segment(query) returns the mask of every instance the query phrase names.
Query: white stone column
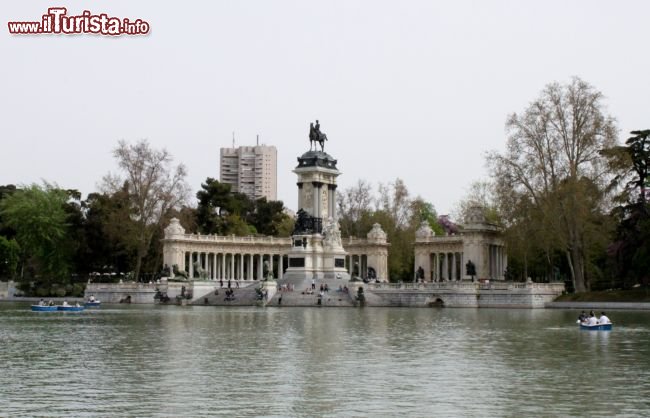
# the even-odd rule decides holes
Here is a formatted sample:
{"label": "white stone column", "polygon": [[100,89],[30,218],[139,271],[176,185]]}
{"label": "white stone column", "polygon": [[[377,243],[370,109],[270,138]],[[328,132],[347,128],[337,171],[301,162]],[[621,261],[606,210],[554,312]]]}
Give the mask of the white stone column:
{"label": "white stone column", "polygon": [[190,252],[189,257],[189,278],[192,279],[193,277],[193,252]]}
{"label": "white stone column", "polygon": [[274,278],[276,277],[273,275],[274,265],[274,259],[273,261],[274,255],[272,254],[269,255],[270,260],[269,265],[270,272],[271,272]]}
{"label": "white stone column", "polygon": [[248,277],[249,280],[253,280],[253,269],[254,265],[253,258],[253,254],[249,254],[249,258]]}
{"label": "white stone column", "polygon": [[447,280],[449,280],[448,275],[449,275],[448,268],[448,255],[445,251],[445,253],[441,253],[442,257],[442,279]]}
{"label": "white stone column", "polygon": [[263,270],[264,254],[259,254],[258,271],[258,280],[262,280],[263,278]]}
{"label": "white stone column", "polygon": [[451,255],[451,280],[454,281],[456,280],[456,261],[455,252],[452,252]]}
{"label": "white stone column", "polygon": [[284,258],[283,260],[284,255],[283,254],[279,254],[278,276],[278,279],[282,279],[283,278],[283,274]]}

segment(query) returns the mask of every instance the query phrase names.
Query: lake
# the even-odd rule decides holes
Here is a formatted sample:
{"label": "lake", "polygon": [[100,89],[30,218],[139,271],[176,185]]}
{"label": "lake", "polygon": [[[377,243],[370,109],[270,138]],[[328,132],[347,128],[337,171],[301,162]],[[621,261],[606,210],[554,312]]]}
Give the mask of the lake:
{"label": "lake", "polygon": [[555,310],[366,308],[239,308],[115,305],[81,313],[31,312],[27,303],[0,303],[0,416],[20,417],[45,416],[177,417],[218,416],[386,416],[649,416],[650,408],[650,312],[626,311],[607,312],[615,326],[612,332],[580,331],[575,323],[578,311]]}

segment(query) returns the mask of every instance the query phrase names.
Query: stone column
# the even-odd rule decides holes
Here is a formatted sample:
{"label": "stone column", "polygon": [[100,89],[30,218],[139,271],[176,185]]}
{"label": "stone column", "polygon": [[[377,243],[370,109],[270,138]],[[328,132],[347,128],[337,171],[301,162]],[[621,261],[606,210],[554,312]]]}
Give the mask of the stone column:
{"label": "stone column", "polygon": [[284,256],[283,254],[279,254],[278,276],[278,279],[282,279],[283,277]]}
{"label": "stone column", "polygon": [[193,277],[193,252],[190,252],[189,255],[189,278],[192,279]]}
{"label": "stone column", "polygon": [[336,219],[336,191],[337,185],[333,184],[328,184],[328,190],[329,196],[328,194],[329,208],[329,215],[327,215],[333,219]]}
{"label": "stone column", "polygon": [[442,261],[442,266],[441,279],[446,280],[448,280],[448,274],[447,261],[448,263],[447,257],[447,253],[441,253]]}
{"label": "stone column", "polygon": [[298,209],[300,209],[304,207],[303,190],[303,184],[302,182],[298,182],[297,184],[298,188]]}
{"label": "stone column", "polygon": [[[274,256],[275,255],[271,254],[269,256],[269,268],[271,273],[273,273],[274,265],[274,259],[273,261]],[[273,276],[274,278],[276,277],[274,276]]]}
{"label": "stone column", "polygon": [[451,280],[454,281],[456,280],[456,259],[455,252],[452,252],[451,255]]}
{"label": "stone column", "polygon": [[248,275],[249,280],[253,280],[254,275],[253,274],[254,263],[253,259],[254,255],[253,254],[249,254],[249,264]]}
{"label": "stone column", "polygon": [[262,280],[263,278],[263,268],[264,254],[259,254],[258,271],[258,280]]}
{"label": "stone column", "polygon": [[313,188],[313,213],[314,211],[313,216],[316,217],[320,218],[321,216],[321,212],[320,208],[321,202],[321,187],[322,183],[318,182],[312,182]]}

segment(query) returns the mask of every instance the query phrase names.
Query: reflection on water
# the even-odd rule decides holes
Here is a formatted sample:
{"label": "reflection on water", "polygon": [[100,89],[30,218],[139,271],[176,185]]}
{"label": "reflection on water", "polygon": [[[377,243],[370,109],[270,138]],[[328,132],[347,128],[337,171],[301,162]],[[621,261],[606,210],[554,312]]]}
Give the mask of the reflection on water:
{"label": "reflection on water", "polygon": [[31,313],[27,305],[0,303],[0,410],[11,416],[385,416],[532,416],[576,416],[649,415],[650,404],[645,395],[650,392],[650,312],[611,312],[616,327],[611,333],[580,331],[575,323],[576,311],[461,309],[390,309],[246,308],[122,306],[80,313]]}

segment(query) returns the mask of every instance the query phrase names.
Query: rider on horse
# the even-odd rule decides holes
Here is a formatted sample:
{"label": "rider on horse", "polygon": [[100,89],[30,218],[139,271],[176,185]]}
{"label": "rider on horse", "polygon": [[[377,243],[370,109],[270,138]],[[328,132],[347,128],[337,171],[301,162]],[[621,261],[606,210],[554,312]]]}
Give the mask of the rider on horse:
{"label": "rider on horse", "polygon": [[318,120],[316,120],[316,125],[310,122],[310,131],[309,135],[310,143],[310,151],[313,142],[318,142],[321,147],[321,151],[324,151],[324,143],[327,139],[327,135],[320,131],[320,125]]}

